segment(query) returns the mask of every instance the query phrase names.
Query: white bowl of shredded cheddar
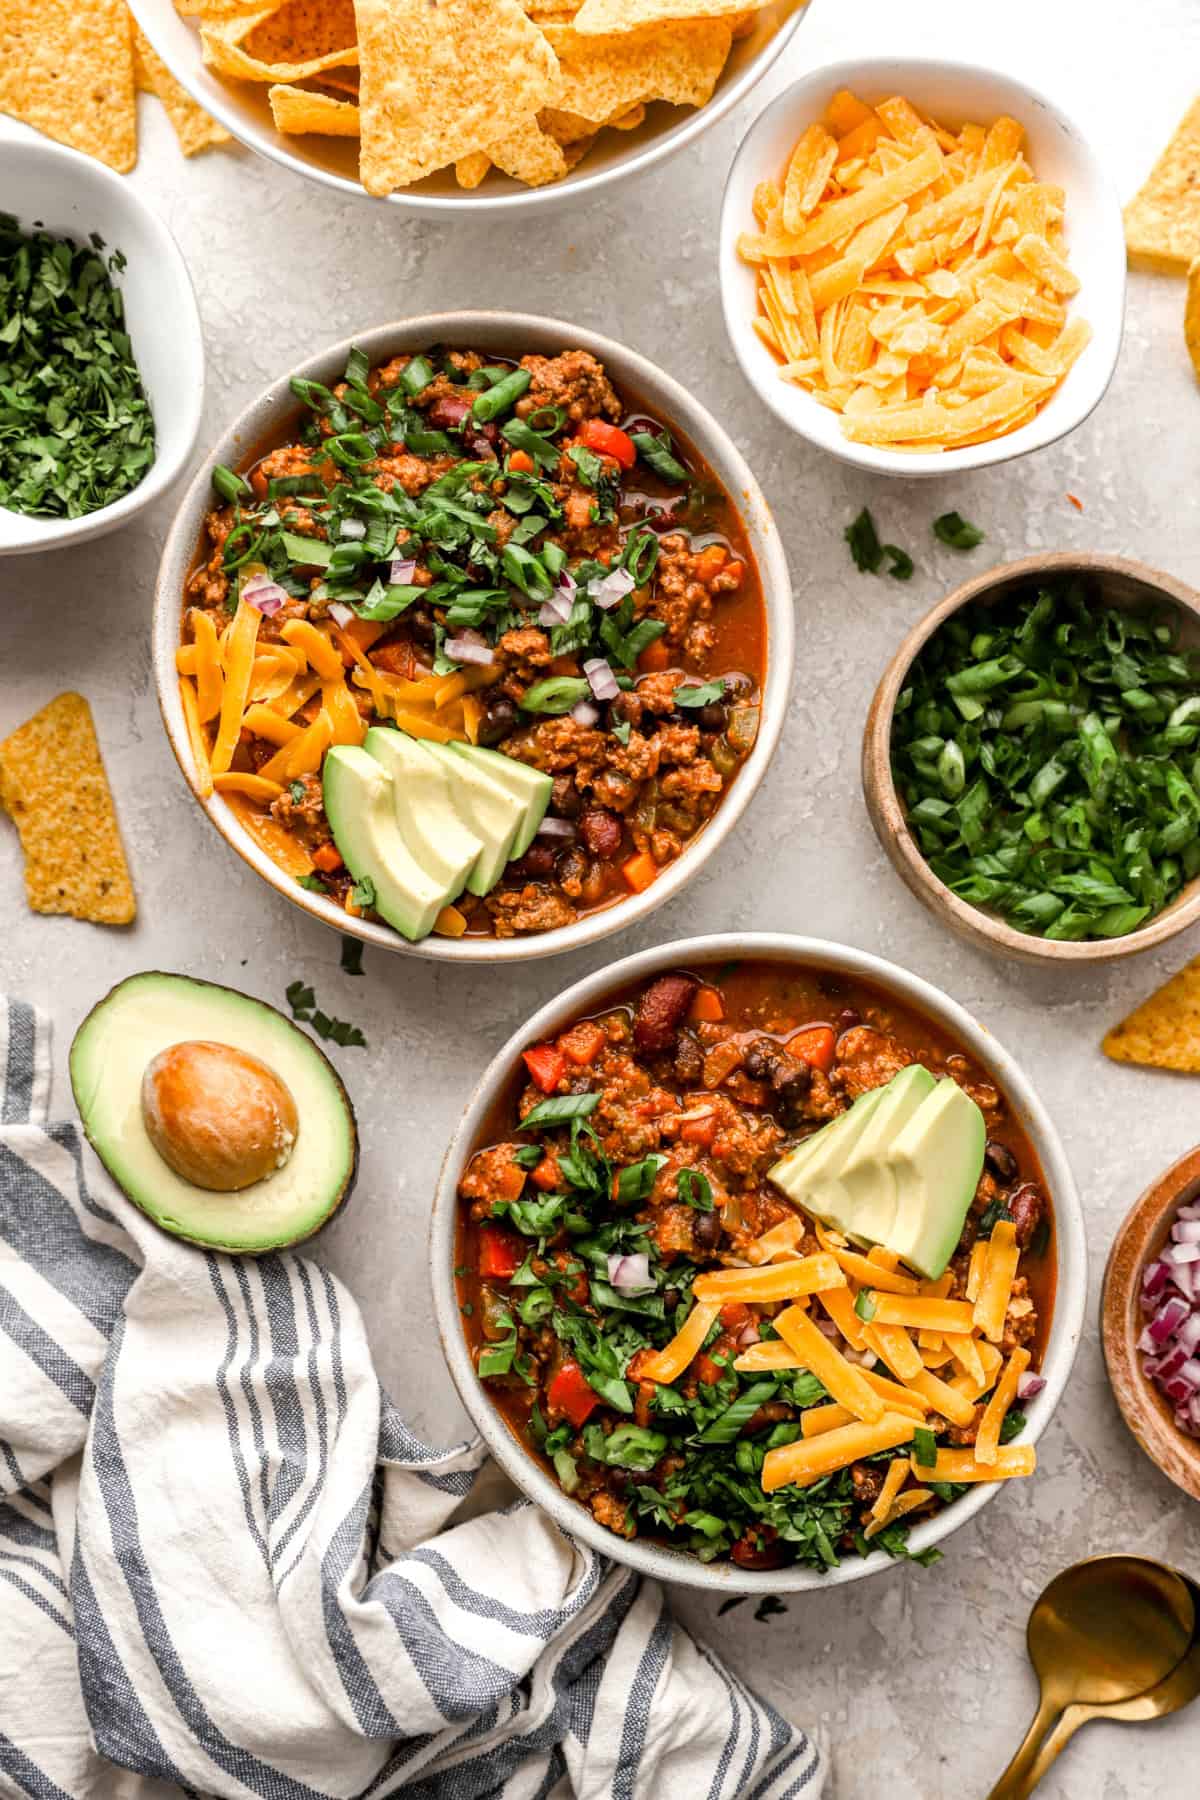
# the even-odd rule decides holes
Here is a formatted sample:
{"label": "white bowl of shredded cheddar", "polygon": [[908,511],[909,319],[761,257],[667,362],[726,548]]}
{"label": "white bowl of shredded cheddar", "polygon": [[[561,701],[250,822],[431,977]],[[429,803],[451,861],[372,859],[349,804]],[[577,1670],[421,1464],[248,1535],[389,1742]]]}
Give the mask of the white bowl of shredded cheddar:
{"label": "white bowl of shredded cheddar", "polygon": [[1083,422],[1105,394],[1119,354],[1124,311],[1125,255],[1120,208],[1099,156],[1056,104],[1021,82],[981,68],[936,61],[879,59],[838,63],[800,79],[759,116],[742,141],[726,184],[720,232],[720,277],[726,326],[743,371],[771,410],[798,434],[857,467],[911,477],[989,466],[1050,444]]}

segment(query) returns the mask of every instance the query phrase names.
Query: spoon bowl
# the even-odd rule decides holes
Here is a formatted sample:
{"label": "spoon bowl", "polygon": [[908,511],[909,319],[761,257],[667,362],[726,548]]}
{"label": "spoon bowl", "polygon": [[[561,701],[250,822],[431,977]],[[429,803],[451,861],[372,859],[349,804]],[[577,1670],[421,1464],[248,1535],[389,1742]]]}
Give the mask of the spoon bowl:
{"label": "spoon bowl", "polygon": [[1027,1645],[1041,1689],[1039,1707],[1025,1739],[988,1800],[1025,1800],[1078,1727],[1096,1717],[1135,1721],[1161,1716],[1191,1702],[1200,1692],[1200,1588],[1165,1565],[1139,1557],[1118,1555],[1093,1558],[1073,1565],[1054,1579],[1035,1603],[1027,1631]]}

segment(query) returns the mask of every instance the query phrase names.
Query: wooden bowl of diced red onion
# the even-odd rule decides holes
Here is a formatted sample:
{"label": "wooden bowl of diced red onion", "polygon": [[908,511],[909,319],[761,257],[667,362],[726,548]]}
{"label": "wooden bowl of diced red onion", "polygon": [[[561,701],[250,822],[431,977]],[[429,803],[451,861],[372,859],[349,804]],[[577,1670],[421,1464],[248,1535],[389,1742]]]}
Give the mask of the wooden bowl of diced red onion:
{"label": "wooden bowl of diced red onion", "polygon": [[1123,1223],[1110,1252],[1103,1288],[1101,1330],[1110,1383],[1124,1419],[1143,1450],[1178,1487],[1200,1500],[1200,1146],[1176,1162],[1142,1196]]}

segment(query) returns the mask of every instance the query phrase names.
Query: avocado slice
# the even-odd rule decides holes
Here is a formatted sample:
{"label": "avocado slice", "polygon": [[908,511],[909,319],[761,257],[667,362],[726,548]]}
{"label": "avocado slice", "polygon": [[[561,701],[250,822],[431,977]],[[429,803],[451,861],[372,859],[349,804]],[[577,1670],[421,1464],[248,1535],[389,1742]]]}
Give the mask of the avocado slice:
{"label": "avocado slice", "polygon": [[[85,1134],[109,1172],[133,1203],[164,1230],[191,1243],[236,1254],[256,1254],[297,1244],[321,1229],[349,1197],[356,1175],[358,1148],[354,1111],[338,1074],[314,1042],[274,1008],[238,991],[177,974],[147,971],[124,980],[93,1008],[77,1030],[69,1055],[70,1082]],[[155,1148],[143,1122],[140,1098],[146,1064],[166,1049],[188,1039],[227,1044],[258,1058],[288,1087],[295,1103],[300,1126],[289,1159],[268,1177],[236,1192],[218,1192],[195,1185],[176,1174]]]}
{"label": "avocado slice", "polygon": [[910,1065],[888,1083],[861,1096],[851,1109],[795,1148],[768,1172],[771,1180],[798,1206],[860,1244],[880,1244],[931,1280],[941,1276],[956,1246],[982,1171],[986,1134],[982,1111],[952,1079],[937,1080],[921,1065]]}
{"label": "avocado slice", "polygon": [[939,1080],[887,1148],[887,1160],[897,1183],[898,1200],[895,1220],[886,1245],[926,1278],[935,1279],[943,1273],[956,1247],[983,1169],[986,1140],[985,1120],[979,1107],[953,1079]]}
{"label": "avocado slice", "polygon": [[498,751],[484,747],[456,742],[449,747],[454,753],[490,775],[524,804],[526,811],[510,852],[510,858],[519,858],[529,848],[544,818],[549,805],[553,784],[550,776]]}
{"label": "avocado slice", "polygon": [[415,860],[446,886],[448,900],[459,895],[483,848],[481,839],[467,827],[454,803],[451,777],[435,757],[429,755],[425,744],[394,728],[374,727],[367,732],[362,746],[391,777],[396,820],[406,845]]}
{"label": "avocado slice", "polygon": [[428,935],[438,915],[451,897],[451,885],[430,871],[412,854],[397,824],[391,779],[383,765],[359,746],[338,745],[326,752],[322,777],[324,805],[336,845],[349,871],[358,879],[368,878],[374,886],[374,909],[409,941],[416,941]]}
{"label": "avocado slice", "polygon": [[468,892],[478,896],[487,895],[496,884],[513,852],[513,845],[527,818],[527,806],[511,789],[497,781],[490,772],[455,754],[452,747],[431,742],[426,746],[449,776],[455,805],[468,828],[481,839],[483,848],[466,882]]}
{"label": "avocado slice", "polygon": [[865,1243],[891,1244],[891,1235],[898,1203],[898,1191],[895,1173],[887,1159],[887,1150],[927,1096],[935,1090],[935,1078],[921,1065],[915,1064],[903,1069],[880,1091],[881,1099],[851,1154],[842,1164],[838,1180],[846,1194],[847,1216],[854,1220],[853,1235]]}

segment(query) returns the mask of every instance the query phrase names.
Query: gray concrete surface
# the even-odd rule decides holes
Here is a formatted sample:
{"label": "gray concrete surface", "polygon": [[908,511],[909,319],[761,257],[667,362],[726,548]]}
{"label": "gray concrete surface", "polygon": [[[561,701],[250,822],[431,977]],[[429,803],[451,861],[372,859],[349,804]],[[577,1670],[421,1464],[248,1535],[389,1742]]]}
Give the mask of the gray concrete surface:
{"label": "gray concrete surface", "polygon": [[[209,352],[206,433],[213,434],[276,371],[353,328],[445,305],[490,303],[552,312],[622,336],[686,381],[732,428],[776,508],[794,573],[799,656],[790,719],[770,777],[714,867],[646,926],[579,957],[536,963],[515,974],[461,973],[371,952],[362,981],[339,973],[337,938],[269,894],[213,835],[189,800],[161,730],[149,672],[148,624],[155,565],[171,502],[93,547],[0,565],[0,734],[65,687],[80,687],[94,707],[139,893],[140,921],[126,934],[27,913],[14,834],[0,827],[0,980],[54,1013],[59,1074],[74,1023],[114,979],[147,966],[183,970],[244,987],[279,1005],[294,976],[313,982],[323,1007],[362,1024],[371,1047],[335,1053],[358,1105],[366,1145],[360,1193],[320,1249],[361,1300],[385,1378],[419,1429],[448,1441],[464,1419],[436,1355],[423,1262],[427,1209],[443,1143],[477,1072],[521,1017],[583,971],[647,944],[714,929],[798,929],[874,949],[935,980],[987,1022],[1034,1076],[1066,1142],[1086,1208],[1093,1262],[1087,1338],[1033,1483],[1014,1484],[949,1544],[945,1562],[791,1602],[786,1615],[756,1624],[748,1604],[718,1621],[710,1603],[681,1597],[680,1610],[788,1713],[828,1734],[837,1800],[972,1800],[985,1794],[1024,1728],[1035,1697],[1022,1640],[1030,1601],[1058,1568],[1082,1554],[1123,1548],[1165,1556],[1200,1574],[1200,1512],[1152,1469],[1123,1430],[1108,1391],[1094,1325],[1104,1256],[1118,1221],[1151,1177],[1200,1138],[1200,1083],[1109,1065],[1097,1049],[1102,1030],[1200,947],[1200,935],[1107,972],[1044,975],[1005,964],[950,940],[898,884],[872,838],[858,792],[857,743],[871,689],[898,636],[967,570],[1044,547],[1131,553],[1200,584],[1195,452],[1200,400],[1181,339],[1182,281],[1136,275],[1119,375],[1100,411],[1067,442],[999,471],[924,485],[862,478],[794,440],[757,406],[731,359],[719,317],[712,248],[724,174],[746,119],[787,81],[786,67],[692,153],[582,214],[461,229],[342,199],[236,150],[183,164],[162,118],[147,113],[137,183],[175,230],[197,280]],[[1069,0],[1012,0],[1002,9],[938,0],[817,0],[789,55],[792,67],[889,48],[991,61],[1056,92],[1104,146],[1126,197],[1194,93],[1200,22],[1194,0],[1148,0],[1136,10]],[[1196,1794],[1200,1713],[1148,1728],[1092,1726],[1046,1780],[1047,1800],[1181,1800]],[[855,573],[840,529],[867,502],[888,538],[912,548],[919,572],[907,587]],[[935,544],[929,521],[952,506],[986,527],[987,544],[967,558]]]}

